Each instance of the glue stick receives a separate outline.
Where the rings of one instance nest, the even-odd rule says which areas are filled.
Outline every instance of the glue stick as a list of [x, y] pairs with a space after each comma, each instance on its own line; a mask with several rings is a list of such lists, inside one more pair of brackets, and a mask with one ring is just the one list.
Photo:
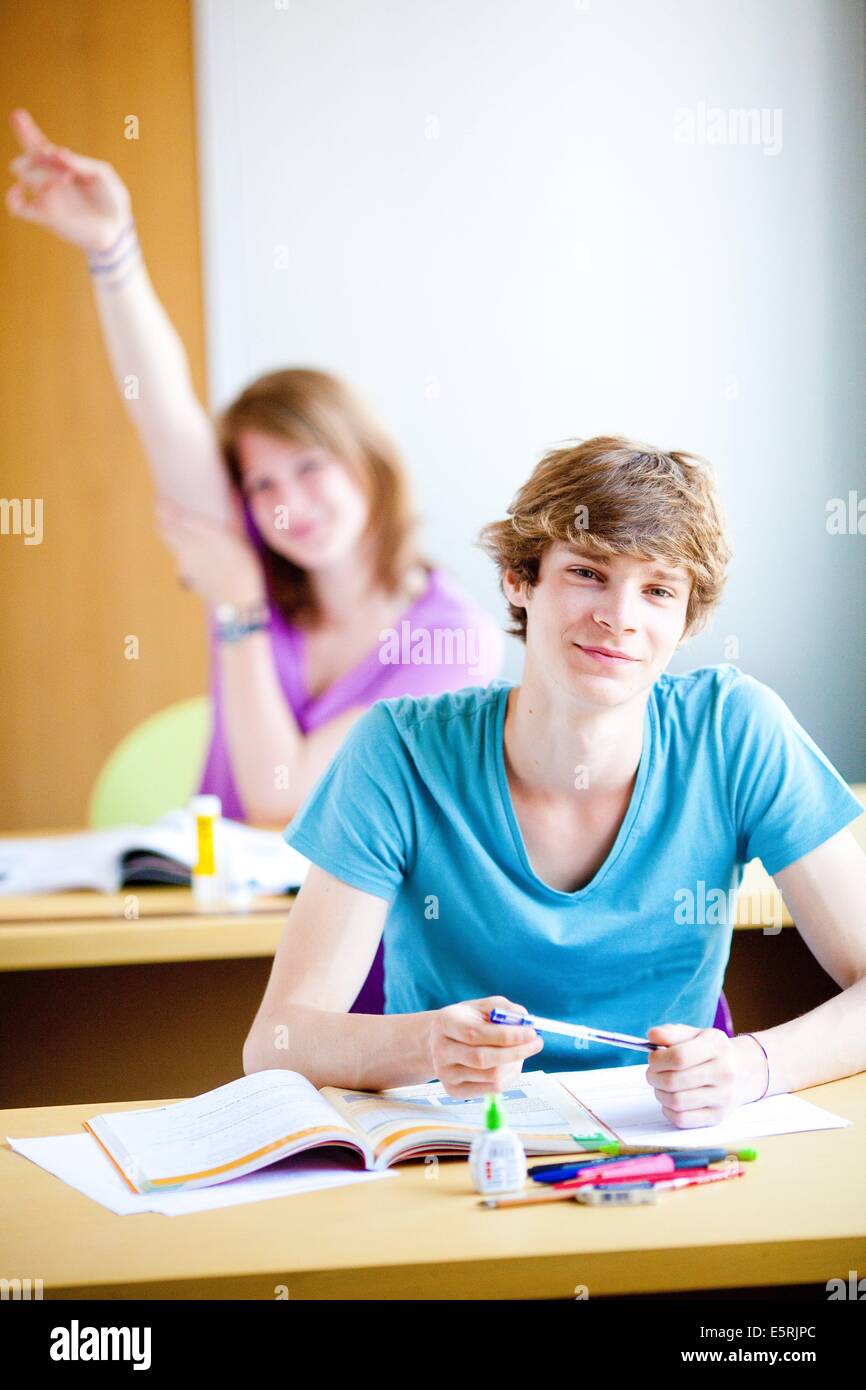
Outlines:
[[220, 905], [223, 895], [222, 866], [220, 860], [220, 833], [221, 803], [220, 798], [214, 795], [198, 795], [191, 798], [190, 807], [194, 822], [196, 841], [196, 858], [192, 871], [191, 880], [196, 906], [199, 910], [212, 910]]
[[469, 1154], [470, 1175], [476, 1191], [486, 1194], [515, 1191], [524, 1188], [527, 1176], [526, 1155], [520, 1139], [507, 1125], [503, 1100], [498, 1092], [486, 1096], [485, 1128], [473, 1139]]

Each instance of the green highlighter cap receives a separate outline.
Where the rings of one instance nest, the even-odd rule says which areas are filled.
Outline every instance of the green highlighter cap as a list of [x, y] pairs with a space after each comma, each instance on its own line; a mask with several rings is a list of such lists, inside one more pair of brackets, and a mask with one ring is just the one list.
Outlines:
[[499, 1093], [492, 1093], [486, 1097], [487, 1105], [485, 1112], [485, 1128], [492, 1131], [507, 1127], [504, 1104]]
[[[733, 1156], [739, 1160], [748, 1162], [757, 1160], [757, 1150], [749, 1147], [734, 1151]], [[614, 1142], [599, 1144], [598, 1151], [611, 1156], [617, 1156], [620, 1152], [620, 1145]], [[679, 1149], [673, 1144], [671, 1151], [686, 1153], [689, 1149]], [[724, 1148], [725, 1144], [709, 1146], [713, 1148]]]

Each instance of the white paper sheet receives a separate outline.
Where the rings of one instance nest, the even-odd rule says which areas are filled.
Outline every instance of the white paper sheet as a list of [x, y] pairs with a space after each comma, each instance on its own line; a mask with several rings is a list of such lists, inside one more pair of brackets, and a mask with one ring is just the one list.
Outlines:
[[670, 1144], [677, 1147], [717, 1147], [758, 1137], [845, 1127], [851, 1122], [799, 1097], [787, 1093], [765, 1098], [740, 1107], [720, 1124], [685, 1129], [670, 1125], [646, 1078], [646, 1064], [556, 1073], [559, 1079], [626, 1143]]
[[392, 1170], [370, 1173], [345, 1166], [328, 1155], [311, 1153], [296, 1155], [253, 1173], [211, 1187], [185, 1192], [135, 1195], [131, 1192], [94, 1139], [86, 1133], [34, 1138], [7, 1138], [7, 1142], [17, 1152], [103, 1206], [120, 1215], [148, 1212], [176, 1215], [213, 1209], [355, 1183], [398, 1176]]

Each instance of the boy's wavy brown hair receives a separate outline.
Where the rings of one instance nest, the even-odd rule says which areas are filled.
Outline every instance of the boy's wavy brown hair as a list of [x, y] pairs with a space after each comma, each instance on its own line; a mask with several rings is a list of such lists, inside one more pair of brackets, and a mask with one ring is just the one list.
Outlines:
[[[511, 502], [506, 519], [488, 524], [479, 533], [478, 544], [496, 561], [501, 586], [506, 569], [531, 587], [537, 583], [542, 555], [549, 544], [558, 540], [609, 555], [626, 553], [642, 559], [659, 559], [686, 568], [692, 580], [682, 641], [702, 630], [721, 597], [731, 556], [722, 504], [712, 466], [699, 455], [666, 451], [619, 436], [599, 436], [555, 449], [544, 456]], [[512, 625], [506, 630], [526, 642], [527, 609], [508, 603]]]

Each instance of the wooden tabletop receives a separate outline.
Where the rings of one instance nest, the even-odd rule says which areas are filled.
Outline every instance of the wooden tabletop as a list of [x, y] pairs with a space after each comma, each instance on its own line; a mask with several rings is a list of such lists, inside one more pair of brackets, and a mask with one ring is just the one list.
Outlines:
[[190, 888], [140, 887], [113, 894], [84, 891], [0, 898], [0, 971], [7, 971], [273, 956], [294, 895], [262, 896], [248, 910], [225, 913], [197, 912]]
[[[150, 1214], [118, 1217], [0, 1143], [0, 1278], [42, 1278], [45, 1297], [73, 1297], [274, 1299], [282, 1285], [290, 1298], [426, 1299], [575, 1297], [575, 1288], [586, 1285], [590, 1295], [823, 1282], [866, 1266], [866, 1073], [800, 1092], [804, 1097], [854, 1122], [848, 1128], [755, 1140], [759, 1156], [741, 1179], [663, 1194], [656, 1206], [597, 1210], [566, 1201], [539, 1209], [489, 1210], [478, 1207], [464, 1159], [441, 1159], [435, 1168], [417, 1161], [397, 1166], [396, 1176], [381, 1181], [280, 1198], [222, 1210], [172, 1217]], [[77, 1131], [85, 1118], [105, 1110], [139, 1108], [164, 1101], [0, 1111], [0, 1136], [28, 1137]], [[572, 1086], [579, 1092], [579, 1076], [571, 1072]]]
[[[191, 890], [144, 887], [121, 893], [76, 892], [0, 898], [0, 972], [236, 958], [272, 957], [295, 895], [261, 898], [251, 910], [221, 914], [196, 912]], [[785, 902], [757, 860], [747, 867], [738, 903], [737, 930], [760, 930], [764, 924], [793, 925]], [[138, 917], [128, 917], [131, 902]]]
[[[189, 888], [141, 887], [110, 893], [82, 891], [0, 897], [0, 971], [9, 971], [273, 956], [294, 895], [269, 896], [256, 899], [250, 910], [224, 914], [198, 913]], [[768, 925], [793, 926], [790, 914], [772, 879], [755, 859], [745, 869], [737, 904], [737, 930], [761, 930]], [[866, 852], [866, 812], [849, 827]], [[866, 807], [866, 784], [856, 784], [851, 789]], [[39, 831], [40, 835], [65, 832]]]

